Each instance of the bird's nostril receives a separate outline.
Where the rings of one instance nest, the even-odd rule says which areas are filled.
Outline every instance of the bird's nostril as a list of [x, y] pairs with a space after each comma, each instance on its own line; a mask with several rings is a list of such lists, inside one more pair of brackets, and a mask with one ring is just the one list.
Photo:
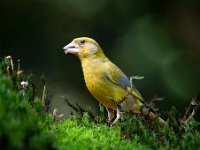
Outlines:
[[63, 48], [65, 52], [67, 49], [72, 49], [77, 47], [74, 46], [67, 46]]
[[77, 48], [75, 46], [71, 46], [68, 48]]

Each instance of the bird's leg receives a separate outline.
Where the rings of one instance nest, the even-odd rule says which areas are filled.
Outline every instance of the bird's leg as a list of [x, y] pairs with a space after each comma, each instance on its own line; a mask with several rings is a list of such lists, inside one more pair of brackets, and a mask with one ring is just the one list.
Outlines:
[[117, 116], [113, 122], [112, 124], [114, 124], [112, 125], [116, 124], [119, 119], [120, 119], [121, 115], [120, 109], [121, 108], [117, 107]]
[[108, 115], [108, 123], [109, 125], [114, 117], [114, 110], [111, 109], [107, 107], [106, 108]]
[[117, 104], [117, 111], [116, 109], [117, 113], [117, 116], [113, 122], [112, 125], [116, 124], [120, 118], [121, 116], [121, 112], [120, 111], [123, 105], [122, 104], [126, 99], [129, 94], [129, 93], [124, 97], [123, 97], [121, 101]]

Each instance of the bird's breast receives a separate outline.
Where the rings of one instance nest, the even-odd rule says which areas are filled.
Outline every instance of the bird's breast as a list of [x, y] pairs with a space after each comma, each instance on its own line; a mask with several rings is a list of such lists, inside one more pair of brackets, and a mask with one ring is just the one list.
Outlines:
[[111, 108], [112, 109], [116, 109], [116, 104], [113, 100], [114, 96], [115, 98], [115, 93], [117, 89], [116, 90], [110, 82], [108, 82], [104, 74], [105, 69], [106, 69], [103, 64], [96, 62], [82, 62], [82, 66], [84, 77], [85, 82], [88, 89], [93, 96], [101, 103], [107, 107]]

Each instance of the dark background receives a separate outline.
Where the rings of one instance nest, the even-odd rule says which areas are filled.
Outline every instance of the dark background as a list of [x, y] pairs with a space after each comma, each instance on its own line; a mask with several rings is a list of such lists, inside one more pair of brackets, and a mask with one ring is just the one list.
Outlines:
[[22, 68], [28, 72], [34, 72], [39, 94], [42, 88], [39, 79], [41, 73], [45, 74], [47, 78], [49, 88], [53, 94], [52, 108], [57, 107], [60, 112], [67, 112], [69, 109], [64, 101], [64, 96], [68, 97], [70, 101], [77, 101], [87, 107], [97, 108], [98, 104], [92, 97], [86, 89], [79, 61], [75, 56], [69, 55], [64, 55], [62, 48], [74, 38], [83, 36], [87, 36], [95, 39], [101, 46], [109, 58], [124, 71], [127, 76], [136, 75], [144, 76], [144, 80], [137, 80], [133, 82], [146, 100], [150, 99], [156, 95], [166, 99], [160, 103], [159, 109], [164, 110], [168, 110], [172, 105], [183, 111], [191, 99], [200, 95], [200, 5], [200, 1], [196, 0], [131, 0], [100, 0], [98, 1], [90, 0], [2, 0], [0, 2], [0, 56], [12, 55], [15, 61], [19, 58], [22, 63]]

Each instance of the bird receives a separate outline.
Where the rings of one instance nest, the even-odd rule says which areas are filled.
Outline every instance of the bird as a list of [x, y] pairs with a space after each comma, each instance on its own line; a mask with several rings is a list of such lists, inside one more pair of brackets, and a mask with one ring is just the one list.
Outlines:
[[143, 109], [144, 104], [144, 100], [140, 93], [136, 88], [130, 81], [130, 80], [119, 67], [114, 64], [104, 53], [102, 49], [98, 43], [94, 39], [87, 37], [80, 37], [74, 39], [68, 44], [63, 48], [65, 54], [73, 54], [77, 56], [80, 60], [82, 68], [84, 79], [87, 87], [92, 96], [102, 104], [106, 108], [108, 115], [108, 122], [112, 125], [116, 124], [120, 118], [122, 111], [129, 111], [138, 114], [145, 113], [152, 119], [156, 119], [158, 118], [161, 125], [165, 125], [165, 121], [153, 112], [151, 111], [147, 113], [145, 111], [148, 109]]

